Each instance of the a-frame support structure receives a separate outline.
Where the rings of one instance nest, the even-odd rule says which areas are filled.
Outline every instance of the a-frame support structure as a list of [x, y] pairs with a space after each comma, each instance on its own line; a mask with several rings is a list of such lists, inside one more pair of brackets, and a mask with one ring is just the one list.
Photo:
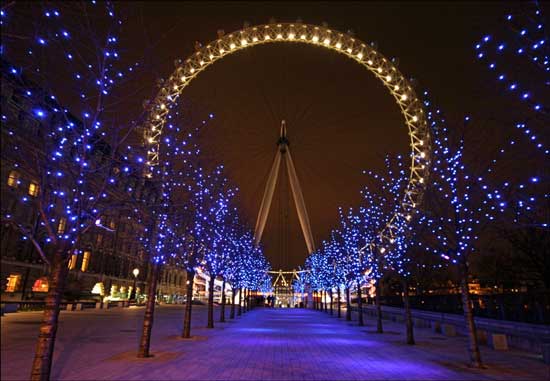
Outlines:
[[312, 253], [315, 249], [310, 223], [305, 204], [302, 192], [297, 176], [290, 151], [288, 137], [287, 139], [286, 124], [284, 119], [281, 124], [280, 136], [277, 143], [278, 149], [273, 164], [271, 168], [258, 215], [255, 228], [255, 244], [258, 245], [261, 239], [267, 220], [275, 189], [277, 182], [281, 162], [285, 161], [290, 184], [299, 220], [301, 226], [308, 252]]

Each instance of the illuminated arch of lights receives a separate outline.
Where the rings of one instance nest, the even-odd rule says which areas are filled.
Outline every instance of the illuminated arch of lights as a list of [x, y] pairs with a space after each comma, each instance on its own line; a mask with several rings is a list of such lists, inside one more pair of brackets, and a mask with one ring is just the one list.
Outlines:
[[148, 113], [144, 128], [144, 138], [147, 151], [149, 175], [153, 173], [155, 168], [159, 163], [159, 151], [161, 147], [161, 135], [169, 110], [192, 80], [209, 66], [226, 56], [246, 48], [263, 44], [280, 42], [291, 43], [301, 43], [323, 47], [345, 55], [372, 72], [387, 88], [399, 106], [409, 132], [411, 155], [411, 162], [409, 182], [404, 194], [401, 211], [394, 216], [381, 234], [382, 238], [393, 239], [396, 219], [410, 219], [412, 210], [420, 203], [428, 173], [430, 164], [430, 135], [423, 104], [416, 94], [411, 84], [392, 62], [370, 46], [348, 34], [338, 32], [327, 27], [298, 23], [274, 23], [250, 27], [225, 35], [219, 32], [219, 38], [205, 46], [196, 45], [196, 52], [184, 61], [177, 61], [175, 70], [171, 76], [161, 84], [161, 88], [155, 99], [149, 105]]

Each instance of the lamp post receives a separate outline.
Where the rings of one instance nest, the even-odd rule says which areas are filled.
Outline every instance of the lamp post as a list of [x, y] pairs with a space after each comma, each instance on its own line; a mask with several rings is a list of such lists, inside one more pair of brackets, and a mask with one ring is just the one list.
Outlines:
[[137, 278], [140, 272], [138, 268], [134, 268], [132, 272], [134, 276], [133, 286], [132, 289], [130, 297], [130, 300], [135, 300], [136, 298], [136, 286]]

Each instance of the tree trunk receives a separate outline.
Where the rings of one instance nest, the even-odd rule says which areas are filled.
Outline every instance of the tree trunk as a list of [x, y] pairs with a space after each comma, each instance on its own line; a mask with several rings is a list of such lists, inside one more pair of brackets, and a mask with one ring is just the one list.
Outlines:
[[312, 297], [313, 305], [313, 309], [316, 310], [318, 309], [317, 302], [317, 295], [316, 291], [313, 291]]
[[321, 310], [321, 303], [320, 299], [321, 299], [319, 294], [320, 294], [318, 290], [316, 293], [316, 308], [317, 310]]
[[235, 317], [235, 301], [236, 297], [235, 290], [236, 289], [232, 288], [232, 300], [230, 312], [230, 319], [234, 319]]
[[239, 291], [239, 296], [238, 300], [239, 300], [238, 312], [238, 316], [241, 316], [242, 314], [242, 298], [243, 288], [240, 288]]
[[382, 316], [381, 306], [380, 302], [381, 284], [381, 280], [378, 279], [376, 283], [375, 298], [375, 302], [377, 314], [377, 333], [383, 333]]
[[362, 292], [360, 282], [358, 282], [357, 286], [358, 306], [358, 325], [360, 326], [364, 326], [363, 312], [362, 305]]
[[220, 322], [225, 322], [225, 303], [226, 305], [225, 296], [225, 279], [223, 279], [222, 288], [221, 298], [222, 298], [221, 304], [220, 315]]
[[320, 304], [321, 304], [320, 302], [319, 291], [316, 291], [315, 296], [315, 300], [316, 310], [320, 310], [321, 308]]
[[350, 291], [349, 287], [346, 287], [345, 291], [346, 293], [346, 319], [347, 321], [351, 321], [352, 320], [351, 313], [351, 308], [350, 295]]
[[475, 323], [470, 298], [468, 282], [468, 265], [464, 262], [461, 266], [461, 283], [460, 281], [464, 315], [468, 332], [468, 348], [471, 364], [474, 367], [479, 368], [483, 367], [482, 363], [481, 356], [477, 339]]
[[403, 283], [403, 297], [405, 317], [406, 327], [406, 337], [407, 335], [406, 343], [410, 345], [414, 345], [415, 344], [413, 328], [412, 316], [410, 307], [409, 292], [408, 282], [406, 278], [403, 278], [402, 285]]
[[152, 264], [152, 272], [149, 287], [146, 307], [142, 330], [142, 333], [138, 350], [137, 357], [142, 358], [150, 357], [150, 341], [154, 318], [154, 313], [156, 298], [157, 285], [161, 266], [158, 264]]
[[188, 285], [187, 283], [186, 298], [186, 303], [184, 317], [184, 325], [182, 335], [183, 338], [190, 338], [192, 310], [192, 298], [193, 294], [194, 278], [195, 272], [192, 270], [187, 270], [187, 279]]
[[324, 312], [327, 313], [328, 313], [327, 297], [327, 293], [326, 290], [323, 290], [323, 304]]
[[208, 307], [208, 317], [207, 328], [214, 328], [214, 320], [213, 316], [214, 308], [214, 287], [215, 277], [216, 276], [212, 275], [210, 276], [209, 285]]
[[42, 318], [39, 335], [36, 346], [34, 359], [31, 371], [31, 380], [38, 380], [45, 381], [50, 379], [50, 375], [58, 322], [61, 300], [65, 286], [65, 282], [68, 272], [64, 246], [55, 252], [51, 263], [49, 279], [49, 289], [45, 301], [45, 306]]
[[341, 288], [342, 287], [338, 286], [337, 291], [337, 306], [338, 312], [337, 314], [338, 318], [341, 318]]
[[27, 267], [25, 271], [24, 279], [22, 285], [21, 291], [21, 295], [20, 300], [22, 300], [22, 301], [27, 299], [26, 296], [27, 296], [26, 293], [28, 282], [29, 277], [31, 268], [29, 267]]
[[332, 287], [329, 291], [330, 303], [330, 314], [332, 317], [333, 313], [333, 292]]

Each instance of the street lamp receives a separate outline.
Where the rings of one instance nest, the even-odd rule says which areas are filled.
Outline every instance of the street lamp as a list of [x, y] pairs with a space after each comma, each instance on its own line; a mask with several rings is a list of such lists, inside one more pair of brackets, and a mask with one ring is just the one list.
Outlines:
[[134, 276], [134, 278], [132, 290], [130, 297], [130, 300], [135, 300], [136, 298], [136, 286], [137, 278], [140, 272], [138, 268], [134, 268], [132, 272]]

